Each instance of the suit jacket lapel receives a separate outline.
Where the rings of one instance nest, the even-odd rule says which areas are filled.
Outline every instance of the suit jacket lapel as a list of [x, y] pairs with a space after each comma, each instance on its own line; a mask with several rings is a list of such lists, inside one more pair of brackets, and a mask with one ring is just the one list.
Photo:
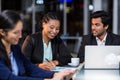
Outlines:
[[42, 37], [42, 33], [41, 31], [37, 38], [40, 38], [37, 40], [39, 40], [38, 44], [40, 52], [38, 53], [40, 54], [36, 54], [39, 56], [40, 61], [44, 62], [43, 61], [44, 49], [44, 43]]
[[52, 57], [54, 61], [55, 57], [56, 59], [55, 54], [57, 54], [55, 50], [57, 50], [56, 46], [55, 45], [54, 40], [51, 40], [51, 44], [52, 52]]
[[23, 63], [20, 58], [20, 54], [19, 56], [20, 52], [18, 50], [13, 48], [12, 50], [13, 52], [14, 57], [16, 61], [18, 67], [19, 75], [21, 75], [25, 72], [23, 67]]
[[110, 45], [112, 41], [112, 39], [109, 33], [108, 32], [108, 36], [107, 34], [105, 45]]
[[90, 41], [91, 44], [89, 45], [97, 45], [97, 43], [96, 38], [92, 36], [91, 43]]

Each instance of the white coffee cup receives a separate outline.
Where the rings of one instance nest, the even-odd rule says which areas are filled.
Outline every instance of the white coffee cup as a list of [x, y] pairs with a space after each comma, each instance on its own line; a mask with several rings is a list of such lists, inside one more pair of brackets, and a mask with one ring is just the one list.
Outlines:
[[71, 58], [71, 64], [75, 65], [79, 65], [80, 59], [78, 58]]

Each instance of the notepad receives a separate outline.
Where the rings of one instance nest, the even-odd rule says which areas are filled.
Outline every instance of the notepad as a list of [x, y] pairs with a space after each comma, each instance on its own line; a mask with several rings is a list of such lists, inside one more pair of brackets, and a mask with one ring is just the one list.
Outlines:
[[50, 71], [61, 71], [67, 69], [75, 70], [77, 68], [75, 67], [66, 67], [56, 66], [55, 68]]

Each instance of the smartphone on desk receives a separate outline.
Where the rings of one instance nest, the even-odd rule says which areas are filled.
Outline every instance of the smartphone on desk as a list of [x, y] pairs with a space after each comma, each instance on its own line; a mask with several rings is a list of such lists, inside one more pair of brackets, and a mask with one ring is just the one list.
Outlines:
[[74, 75], [76, 75], [77, 72], [81, 70], [84, 65], [84, 62], [82, 63], [76, 68], [74, 73], [72, 74], [71, 74], [64, 79], [67, 80], [73, 80], [72, 77], [73, 79]]

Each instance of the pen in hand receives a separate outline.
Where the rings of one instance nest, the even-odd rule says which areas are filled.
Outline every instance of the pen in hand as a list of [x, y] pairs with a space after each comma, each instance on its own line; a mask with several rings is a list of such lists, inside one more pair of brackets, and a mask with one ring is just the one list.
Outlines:
[[51, 63], [53, 66], [54, 68], [55, 66], [55, 64], [46, 58], [45, 58], [47, 62]]

